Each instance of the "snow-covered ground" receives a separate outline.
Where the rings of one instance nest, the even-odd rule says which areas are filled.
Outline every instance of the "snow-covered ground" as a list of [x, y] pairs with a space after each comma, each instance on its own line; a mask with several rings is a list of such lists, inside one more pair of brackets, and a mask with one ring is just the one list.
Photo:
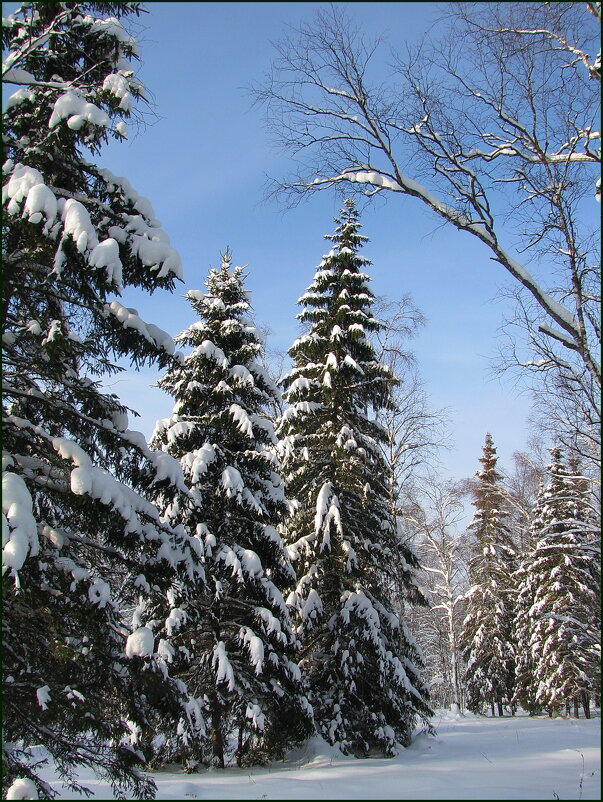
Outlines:
[[[418, 799], [509, 800], [600, 799], [600, 718], [585, 720], [530, 718], [524, 715], [500, 719], [456, 715], [440, 711], [434, 720], [438, 736], [419, 735], [411, 746], [394, 759], [357, 760], [345, 757], [318, 738], [312, 739], [303, 749], [289, 755], [287, 761], [268, 768], [213, 770], [190, 774], [179, 771], [163, 771], [153, 774], [158, 786], [157, 800], [209, 800], [277, 800], [298, 799], [315, 800]], [[92, 776], [83, 773], [80, 778], [93, 790], [97, 799], [113, 799], [107, 784], [96, 781]], [[60, 799], [79, 798], [63, 788], [59, 793]], [[48, 768], [43, 777], [51, 781], [52, 771]]]

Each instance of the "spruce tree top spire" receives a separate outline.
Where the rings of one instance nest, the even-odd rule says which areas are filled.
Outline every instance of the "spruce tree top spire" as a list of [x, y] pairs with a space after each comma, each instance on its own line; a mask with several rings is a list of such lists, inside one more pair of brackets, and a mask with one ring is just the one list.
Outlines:
[[498, 483], [502, 477], [496, 470], [497, 458], [492, 435], [487, 432], [483, 449], [483, 455], [479, 460], [482, 464], [483, 468], [476, 473], [478, 481], [474, 491], [474, 500], [475, 514], [470, 527], [474, 532], [481, 547], [486, 545], [491, 546], [502, 538], [499, 545], [505, 543], [507, 548], [511, 548], [508, 528], [504, 522], [505, 516], [505, 508], [504, 493]]
[[[326, 391], [332, 388], [335, 393], [351, 393], [353, 398], [363, 394], [362, 408], [366, 404], [376, 409], [382, 407], [389, 392], [388, 387], [396, 380], [388, 367], [379, 363], [369, 336], [381, 329], [382, 325], [372, 313], [374, 295], [369, 286], [370, 277], [361, 270], [371, 262], [356, 252], [368, 239], [359, 233], [360, 223], [353, 201], [348, 201], [335, 220], [336, 228], [332, 235], [325, 236], [337, 245], [327, 253], [317, 267], [313, 282], [297, 302], [303, 309], [296, 317], [310, 328], [308, 332], [294, 342], [288, 352], [296, 364], [291, 373], [283, 382], [287, 388], [298, 372], [313, 368], [317, 375], [313, 401], [318, 402], [322, 387]], [[295, 382], [288, 399], [291, 403], [296, 401], [295, 391]]]
[[359, 214], [357, 210], [353, 199], [344, 199], [344, 207], [340, 210], [339, 217], [334, 218], [337, 226], [333, 234], [324, 235], [324, 238], [338, 244], [340, 252], [347, 248], [355, 251], [363, 244], [368, 241], [369, 238], [359, 233], [362, 226], [359, 220]]
[[584, 502], [584, 495], [588, 493], [588, 481], [576, 475], [576, 464], [575, 460], [566, 465], [562, 448], [556, 445], [550, 449], [551, 461], [546, 467], [549, 478], [548, 483], [541, 488], [533, 513], [531, 529], [534, 545], [537, 546], [539, 540], [555, 542], [559, 536], [573, 533], [572, 526], [568, 526], [568, 521], [583, 523], [585, 511], [588, 507]]
[[475, 473], [479, 478], [490, 484], [495, 484], [503, 477], [496, 472], [497, 457], [492, 436], [490, 433], [486, 433], [485, 444], [483, 448], [483, 455], [479, 460], [483, 466], [482, 470]]
[[478, 481], [474, 491], [474, 499], [473, 504], [476, 509], [472, 527], [480, 539], [478, 532], [482, 532], [481, 537], [485, 537], [488, 530], [488, 521], [496, 525], [499, 519], [498, 517], [504, 505], [502, 491], [498, 484], [502, 477], [496, 470], [497, 461], [496, 450], [491, 434], [487, 432], [483, 449], [483, 456], [478, 459], [483, 467], [476, 474]]
[[228, 246], [225, 251], [221, 256], [222, 259], [221, 264], [221, 269], [227, 272], [230, 268], [232, 263], [232, 254]]

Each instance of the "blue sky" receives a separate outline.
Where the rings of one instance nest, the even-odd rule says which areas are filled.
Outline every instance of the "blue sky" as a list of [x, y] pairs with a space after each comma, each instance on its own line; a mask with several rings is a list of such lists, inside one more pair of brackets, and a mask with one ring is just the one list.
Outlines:
[[[286, 350], [298, 334], [296, 300], [312, 280], [314, 268], [328, 248], [322, 235], [330, 233], [341, 201], [322, 192], [288, 212], [275, 201], [262, 201], [267, 176], [277, 177], [288, 172], [288, 158], [271, 147], [259, 107], [254, 109], [245, 85], [262, 80], [274, 54], [271, 44], [327, 3], [150, 2], [138, 25], [141, 59], [140, 76], [152, 94], [156, 117], [137, 130], [130, 125], [130, 141], [109, 146], [97, 161], [114, 172], [127, 177], [139, 193], [149, 198], [160, 221], [183, 259], [185, 284], [172, 295], [157, 292], [153, 297], [127, 294], [124, 303], [137, 308], [142, 317], [175, 335], [192, 321], [190, 306], [182, 297], [186, 289], [201, 288], [210, 266], [219, 266], [220, 253], [230, 246], [236, 264], [248, 264], [248, 282], [257, 324], [270, 326], [269, 348]], [[448, 407], [454, 449], [442, 455], [442, 474], [455, 479], [475, 474], [486, 432], [492, 432], [502, 467], [510, 466], [512, 452], [525, 447], [529, 398], [517, 394], [510, 379], [492, 378], [492, 359], [496, 355], [498, 330], [508, 307], [495, 296], [507, 282], [503, 269], [492, 262], [486, 249], [467, 235], [445, 228], [414, 199], [394, 198], [388, 203], [379, 202], [362, 213], [363, 232], [371, 239], [363, 252], [372, 262], [373, 291], [394, 300], [409, 292], [429, 322], [412, 344], [433, 407]], [[428, 2], [344, 3], [352, 19], [370, 35], [384, 33], [388, 38], [378, 56], [385, 69], [391, 46], [399, 48], [423, 35], [438, 17], [439, 4]], [[170, 415], [172, 401], [160, 391], [148, 389], [158, 376], [147, 371], [139, 375], [121, 375], [113, 385], [122, 400], [143, 414], [130, 425], [149, 435], [156, 419]], [[5, 14], [16, 4], [3, 4]]]

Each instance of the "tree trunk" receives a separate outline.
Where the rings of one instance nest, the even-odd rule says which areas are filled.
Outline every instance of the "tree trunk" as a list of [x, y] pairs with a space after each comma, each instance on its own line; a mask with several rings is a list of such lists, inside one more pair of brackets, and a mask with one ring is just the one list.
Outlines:
[[453, 699], [453, 704], [456, 705], [458, 712], [462, 712], [462, 705], [458, 666], [458, 653], [456, 641], [456, 634], [454, 630], [454, 623], [452, 614], [448, 614], [449, 639], [451, 662], [451, 680]]
[[573, 700], [574, 716], [574, 717], [578, 719], [579, 717], [579, 700], [577, 695]]
[[225, 768], [224, 759], [224, 749], [222, 731], [222, 713], [218, 699], [214, 697], [211, 704], [211, 732], [212, 754], [212, 766], [220, 768]]
[[491, 701], [491, 716], [494, 717], [495, 715], [495, 706], [494, 701]]
[[582, 705], [584, 710], [584, 714], [586, 719], [591, 719], [590, 708], [590, 696], [583, 690], [581, 696], [582, 698]]
[[497, 701], [497, 705], [498, 715], [499, 717], [503, 717], [504, 714], [502, 702], [501, 701]]
[[245, 719], [241, 719], [238, 725], [238, 742], [236, 755], [237, 767], [243, 767], [243, 757], [250, 751], [250, 747], [252, 740], [251, 734], [247, 734], [247, 723]]

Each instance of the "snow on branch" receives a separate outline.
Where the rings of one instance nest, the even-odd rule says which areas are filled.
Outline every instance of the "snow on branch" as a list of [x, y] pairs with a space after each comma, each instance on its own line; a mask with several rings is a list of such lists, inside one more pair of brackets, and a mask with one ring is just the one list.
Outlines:
[[[12, 81], [6, 76], [17, 71], [17, 74], [26, 72], [15, 66], [23, 61], [36, 50], [45, 46], [53, 33], [68, 20], [71, 13], [71, 9], [66, 9], [56, 15], [50, 24], [39, 34], [33, 37], [27, 38], [20, 47], [10, 52], [3, 62], [2, 70], [3, 80]], [[3, 27], [11, 25], [15, 23], [15, 18], [10, 15], [2, 20]]]
[[8, 471], [2, 473], [2, 573], [4, 574], [9, 568], [16, 572], [20, 570], [28, 556], [37, 556], [39, 549], [36, 520], [33, 515], [33, 505], [30, 493], [24, 481], [18, 474]]
[[104, 310], [107, 315], [112, 314], [120, 324], [125, 328], [131, 328], [137, 331], [150, 343], [156, 347], [164, 350], [170, 355], [174, 355], [175, 349], [174, 340], [169, 334], [153, 324], [146, 323], [138, 314], [134, 309], [127, 308], [118, 301], [114, 300], [104, 306]]
[[216, 673], [216, 684], [226, 683], [228, 690], [233, 691], [235, 687], [235, 681], [234, 672], [228, 656], [224, 642], [220, 641], [214, 646], [212, 660], [212, 667]]
[[566, 347], [572, 350], [578, 350], [578, 346], [575, 341], [562, 332], [553, 329], [545, 322], [541, 322], [539, 326], [539, 331], [551, 337], [561, 343]]
[[248, 648], [251, 661], [255, 669], [255, 674], [259, 675], [263, 672], [264, 658], [264, 645], [262, 639], [255, 634], [249, 627], [245, 626], [241, 628], [239, 636], [242, 643]]
[[397, 182], [388, 176], [375, 171], [345, 170], [338, 175], [323, 179], [315, 179], [313, 184], [332, 184], [341, 182], [364, 183], [382, 189], [403, 193], [419, 198], [435, 212], [460, 229], [468, 231], [478, 238], [494, 252], [496, 261], [502, 264], [536, 299], [558, 324], [570, 334], [578, 338], [580, 333], [577, 322], [571, 313], [548, 294], [544, 292], [530, 273], [501, 247], [493, 231], [489, 231], [483, 222], [474, 222], [462, 212], [444, 203], [424, 186], [410, 178], [400, 174]]
[[322, 532], [323, 538], [320, 550], [330, 549], [330, 524], [333, 523], [338, 534], [343, 535], [338, 496], [333, 492], [333, 486], [331, 482], [325, 482], [321, 488], [317, 497], [314, 525], [314, 537], [317, 538]]
[[239, 405], [234, 403], [230, 406], [229, 411], [235, 421], [240, 432], [249, 438], [253, 438], [253, 427], [249, 416], [245, 410]]

